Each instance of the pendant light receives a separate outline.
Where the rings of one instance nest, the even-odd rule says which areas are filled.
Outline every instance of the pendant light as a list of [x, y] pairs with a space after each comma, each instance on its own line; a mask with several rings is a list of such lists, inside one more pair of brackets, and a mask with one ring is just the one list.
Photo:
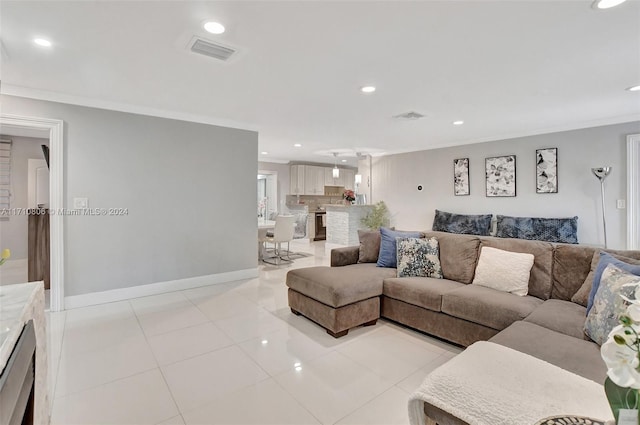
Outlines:
[[332, 171], [332, 175], [334, 179], [335, 179], [339, 178], [340, 172], [340, 171], [337, 166], [337, 157], [338, 153], [333, 152], [334, 158], [334, 167]]

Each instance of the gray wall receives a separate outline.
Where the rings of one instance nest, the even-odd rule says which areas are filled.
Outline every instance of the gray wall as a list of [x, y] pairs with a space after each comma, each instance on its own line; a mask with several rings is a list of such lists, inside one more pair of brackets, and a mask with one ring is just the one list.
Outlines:
[[[25, 137], [9, 136], [4, 137], [12, 140], [11, 186], [12, 186], [11, 208], [19, 208], [26, 209], [28, 205], [28, 159], [44, 159], [41, 144], [49, 145], [47, 139]], [[28, 253], [28, 216], [25, 214], [16, 215], [10, 216], [8, 220], [0, 220], [0, 247], [11, 249], [11, 260], [27, 259]]]
[[9, 96], [0, 96], [4, 113], [64, 120], [64, 173], [65, 207], [72, 208], [74, 197], [88, 197], [90, 208], [128, 208], [127, 216], [65, 216], [65, 292], [67, 296], [219, 273], [255, 268], [257, 229], [255, 211], [258, 134], [254, 132]]
[[[459, 213], [488, 213], [517, 216], [564, 217], [578, 216], [578, 242], [593, 245], [604, 245], [601, 212], [600, 183], [589, 169], [600, 166], [613, 166], [613, 171], [606, 181], [606, 197], [608, 244], [610, 248], [624, 249], [626, 245], [626, 210], [616, 208], [616, 199], [626, 199], [626, 138], [628, 134], [640, 133], [640, 122], [606, 126], [424, 151], [373, 158], [373, 201], [384, 200], [391, 210], [394, 225], [402, 229], [431, 229], [435, 209]], [[517, 196], [513, 198], [486, 198], [484, 158], [510, 154], [517, 155]], [[535, 149], [558, 147], [559, 194], [535, 194]], [[470, 196], [453, 196], [453, 159], [470, 157]], [[368, 161], [360, 161], [360, 170], [363, 175], [362, 191], [367, 191]], [[417, 191], [417, 185], [423, 185], [423, 191]]]
[[278, 188], [277, 187], [278, 195], [278, 211], [282, 211], [284, 206], [285, 206], [286, 196], [289, 192], [290, 182], [290, 166], [287, 164], [264, 162], [260, 161], [262, 162], [258, 162], [258, 169], [266, 171], [273, 171], [277, 172]]

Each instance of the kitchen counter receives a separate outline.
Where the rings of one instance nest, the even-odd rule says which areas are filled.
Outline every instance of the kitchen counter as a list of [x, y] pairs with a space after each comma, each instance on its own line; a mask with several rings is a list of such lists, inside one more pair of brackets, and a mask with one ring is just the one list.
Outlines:
[[28, 321], [33, 320], [36, 340], [35, 393], [34, 424], [49, 424], [49, 401], [47, 380], [46, 324], [44, 310], [44, 287], [43, 282], [34, 282], [12, 285], [0, 285], [0, 373], [6, 373], [5, 368], [25, 325]]
[[326, 204], [325, 207], [327, 214], [326, 222], [327, 224], [327, 242], [332, 243], [349, 246], [359, 245], [357, 230], [367, 228], [361, 223], [361, 219], [367, 216], [372, 209], [374, 205], [332, 205]]

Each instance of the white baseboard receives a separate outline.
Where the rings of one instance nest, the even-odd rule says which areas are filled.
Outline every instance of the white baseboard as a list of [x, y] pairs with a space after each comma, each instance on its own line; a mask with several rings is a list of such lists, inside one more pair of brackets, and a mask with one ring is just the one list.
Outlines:
[[68, 296], [64, 298], [64, 309], [72, 309], [142, 297], [205, 286], [258, 277], [258, 268], [248, 269], [182, 279], [116, 289], [105, 291], [72, 296]]

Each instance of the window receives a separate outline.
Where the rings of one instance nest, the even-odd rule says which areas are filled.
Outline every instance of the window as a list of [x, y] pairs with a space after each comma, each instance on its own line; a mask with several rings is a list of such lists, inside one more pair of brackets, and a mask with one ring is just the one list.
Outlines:
[[0, 139], [0, 210], [6, 209], [10, 208], [10, 198], [11, 194], [10, 190], [11, 178], [11, 148], [12, 144], [11, 140]]

